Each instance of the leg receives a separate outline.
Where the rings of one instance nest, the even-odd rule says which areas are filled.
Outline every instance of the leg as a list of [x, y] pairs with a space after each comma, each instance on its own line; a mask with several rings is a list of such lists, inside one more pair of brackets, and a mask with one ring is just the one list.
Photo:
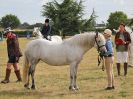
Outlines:
[[34, 78], [35, 68], [37, 64], [39, 61], [40, 60], [34, 60], [33, 62], [32, 60], [32, 64], [31, 67], [29, 71], [31, 75], [32, 83], [31, 89], [34, 89], [32, 90], [36, 89], [35, 86], [35, 82]]
[[31, 88], [34, 89], [35, 89], [34, 78], [35, 67], [39, 61], [40, 60], [33, 60], [32, 59], [31, 64], [29, 68], [28, 77], [27, 83], [23, 86], [25, 87], [29, 89], [30, 89], [29, 86], [30, 78], [30, 74], [32, 78], [32, 84]]
[[3, 81], [0, 82], [5, 84], [10, 82], [9, 81], [11, 71], [11, 67], [12, 63], [7, 63], [6, 73], [5, 78]]
[[69, 89], [72, 90], [78, 90], [78, 88], [76, 84], [77, 72], [77, 66], [78, 66], [76, 62], [75, 62], [71, 64], [70, 67], [70, 85]]
[[14, 65], [13, 63], [14, 71], [18, 80], [15, 82], [21, 82], [22, 80], [20, 72], [20, 70], [17, 63], [14, 63]]
[[124, 76], [128, 75], [127, 74], [127, 70], [128, 62], [127, 64], [128, 60], [128, 52], [123, 52], [123, 57], [124, 61], [123, 59], [124, 65]]
[[30, 89], [29, 85], [30, 79], [30, 74], [31, 76], [30, 70], [31, 66], [29, 67], [28, 78], [26, 84], [24, 86], [25, 88]]
[[77, 73], [78, 65], [77, 63], [74, 69], [75, 73], [74, 71], [75, 75], [74, 73], [75, 76], [74, 77], [74, 88], [77, 90], [79, 90], [79, 88], [76, 83], [77, 79]]
[[126, 63], [124, 63], [124, 76], [128, 75], [127, 74], [127, 68], [128, 64]]
[[34, 91], [35, 87], [34, 77], [35, 69], [35, 65], [32, 65], [32, 66], [29, 71], [30, 71], [32, 82], [31, 90], [32, 88]]
[[108, 56], [105, 60], [106, 70], [108, 82], [108, 87], [112, 87], [112, 76], [110, 63], [109, 57]]
[[123, 57], [121, 52], [117, 52], [117, 64], [116, 62], [117, 68], [118, 76], [120, 76], [120, 63], [122, 62], [123, 58], [121, 57]]
[[117, 67], [118, 76], [120, 76], [120, 63], [116, 63]]
[[33, 70], [31, 74], [32, 80], [32, 84], [31, 89], [34, 89], [32, 90], [37, 89], [35, 87], [34, 76], [35, 70]]
[[114, 76], [113, 69], [114, 57], [109, 58], [112, 60], [110, 60], [111, 62], [111, 68], [112, 80], [112, 88], [114, 89], [115, 88], [114, 85]]

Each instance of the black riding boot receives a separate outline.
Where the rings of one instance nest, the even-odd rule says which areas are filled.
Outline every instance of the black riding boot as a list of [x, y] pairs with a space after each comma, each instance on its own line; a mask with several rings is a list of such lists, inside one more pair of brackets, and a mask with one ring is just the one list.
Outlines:
[[118, 76], [120, 76], [120, 63], [117, 63], [117, 68]]
[[127, 68], [128, 64], [126, 63], [124, 63], [124, 76], [128, 75], [127, 74]]
[[15, 71], [16, 76], [18, 80], [15, 82], [21, 82], [22, 80], [20, 72], [20, 70], [16, 70], [18, 71]]
[[3, 81], [0, 82], [5, 84], [8, 83], [9, 83], [10, 73], [11, 73], [11, 69], [6, 69], [6, 73], [5, 78]]

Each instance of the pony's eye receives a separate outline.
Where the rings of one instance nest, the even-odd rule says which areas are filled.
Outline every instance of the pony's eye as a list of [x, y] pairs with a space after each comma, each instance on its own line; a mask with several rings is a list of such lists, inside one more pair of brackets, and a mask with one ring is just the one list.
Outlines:
[[98, 43], [102, 42], [100, 41], [99, 39]]

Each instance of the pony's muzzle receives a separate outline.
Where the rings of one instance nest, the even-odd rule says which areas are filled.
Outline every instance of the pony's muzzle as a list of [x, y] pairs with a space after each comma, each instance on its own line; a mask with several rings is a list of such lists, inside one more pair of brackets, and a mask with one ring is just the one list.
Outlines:
[[107, 52], [107, 50], [105, 46], [103, 46], [99, 49], [100, 51], [101, 52]]

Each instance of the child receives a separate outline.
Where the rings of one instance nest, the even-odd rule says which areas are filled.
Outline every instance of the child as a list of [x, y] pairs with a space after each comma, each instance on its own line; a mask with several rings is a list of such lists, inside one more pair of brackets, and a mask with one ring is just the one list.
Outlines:
[[106, 44], [105, 44], [107, 51], [104, 56], [105, 60], [106, 72], [107, 73], [108, 85], [106, 89], [104, 90], [110, 90], [114, 89], [114, 81], [113, 66], [114, 59], [113, 52], [113, 44], [111, 39], [112, 31], [109, 29], [105, 29], [104, 33], [103, 34], [106, 40]]

